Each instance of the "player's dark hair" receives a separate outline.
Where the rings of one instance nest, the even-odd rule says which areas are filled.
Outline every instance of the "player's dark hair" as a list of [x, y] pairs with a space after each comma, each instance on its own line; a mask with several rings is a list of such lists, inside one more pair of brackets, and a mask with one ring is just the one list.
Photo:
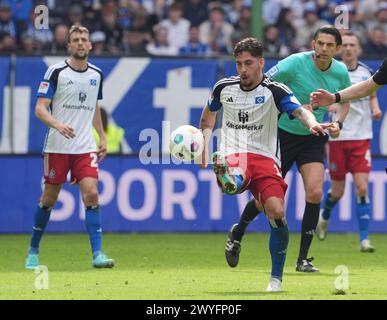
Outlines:
[[338, 29], [330, 25], [325, 25], [321, 27], [315, 32], [313, 38], [315, 41], [320, 33], [329, 34], [335, 37], [336, 44], [337, 46], [342, 45], [342, 38], [340, 33]]
[[245, 51], [250, 53], [253, 57], [263, 57], [263, 46], [261, 42], [256, 39], [252, 37], [250, 37], [242, 40], [237, 43], [234, 48], [234, 57], [238, 56], [240, 54]]

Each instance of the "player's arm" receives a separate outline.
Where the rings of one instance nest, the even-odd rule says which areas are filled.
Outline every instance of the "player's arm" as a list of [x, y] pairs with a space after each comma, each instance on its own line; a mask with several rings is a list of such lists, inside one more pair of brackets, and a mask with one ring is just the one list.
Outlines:
[[347, 102], [351, 100], [356, 100], [361, 98], [372, 94], [381, 87], [381, 86], [374, 82], [373, 77], [371, 77], [368, 79], [363, 81], [335, 93], [331, 93], [323, 89], [319, 89], [311, 94], [311, 104], [313, 107], [318, 106], [328, 106], [334, 103], [341, 102]]
[[97, 102], [96, 107], [96, 108], [93, 119], [93, 125], [99, 136], [99, 140], [97, 152], [98, 157], [99, 161], [101, 161], [105, 158], [107, 150], [106, 136], [103, 128], [100, 108]]
[[380, 120], [382, 117], [382, 112], [379, 103], [376, 93], [373, 93], [370, 97], [370, 104], [372, 116], [373, 120]]
[[203, 109], [200, 121], [200, 128], [202, 131], [204, 138], [204, 146], [200, 163], [199, 164], [201, 168], [206, 168], [208, 164], [209, 152], [208, 153], [210, 138], [211, 140], [212, 131], [215, 125], [216, 119], [217, 111], [211, 111], [208, 105], [208, 103]]
[[322, 124], [318, 123], [313, 113], [307, 109], [301, 106], [299, 108], [295, 109], [292, 113], [292, 115], [300, 121], [305, 127], [309, 129], [310, 133], [317, 136], [320, 135], [324, 135], [324, 129], [328, 128], [332, 126], [333, 125], [329, 123], [325, 124]]
[[65, 138], [70, 139], [75, 137], [75, 133], [73, 128], [70, 126], [66, 124], [64, 124], [56, 120], [51, 114], [48, 110], [51, 102], [51, 99], [42, 97], [38, 97], [37, 102], [35, 108], [35, 114], [39, 120], [40, 120], [48, 126], [55, 129], [59, 131], [59, 133], [65, 137]]
[[387, 84], [387, 59], [385, 59], [377, 72], [372, 76], [366, 80], [353, 85], [336, 93], [331, 93], [327, 91], [320, 89], [315, 92], [311, 93], [311, 102], [312, 106], [317, 105], [327, 106], [333, 103], [338, 102], [347, 102], [350, 100], [355, 100], [359, 99], [363, 97], [369, 96], [376, 92], [381, 86]]

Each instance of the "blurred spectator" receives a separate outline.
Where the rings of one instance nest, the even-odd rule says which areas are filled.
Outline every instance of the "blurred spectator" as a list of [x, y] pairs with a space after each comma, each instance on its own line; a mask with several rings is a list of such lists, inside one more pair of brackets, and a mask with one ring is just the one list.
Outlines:
[[183, 6], [183, 17], [190, 21], [191, 25], [195, 26], [199, 26], [202, 23], [208, 19], [208, 15], [207, 2], [206, 0], [185, 0]]
[[175, 47], [178, 50], [187, 43], [190, 24], [188, 20], [182, 17], [183, 14], [182, 7], [179, 3], [173, 3], [168, 10], [168, 18], [160, 22], [160, 25], [164, 27], [168, 30], [168, 41], [170, 45]]
[[36, 51], [42, 52], [43, 50], [47, 51], [50, 47], [53, 40], [53, 34], [51, 30], [49, 29], [36, 29], [35, 26], [35, 20], [38, 14], [37, 13], [36, 15], [34, 11], [31, 11], [30, 20], [25, 33], [24, 33], [22, 37], [25, 37], [24, 42], [29, 41], [27, 37], [31, 38], [34, 43], [34, 47]]
[[[124, 137], [125, 133], [124, 129], [116, 125], [111, 121], [109, 121], [109, 117], [105, 109], [102, 107], [100, 108], [101, 114], [101, 118], [103, 127], [106, 137], [107, 149], [107, 153], [112, 154], [118, 154], [122, 153], [122, 144]], [[93, 129], [93, 133], [97, 146], [99, 142], [99, 136], [95, 129]]]
[[298, 51], [299, 46], [296, 42], [296, 38], [297, 32], [295, 27], [293, 24], [293, 15], [291, 9], [287, 8], [282, 8], [280, 12], [277, 20], [276, 25], [279, 31], [279, 36], [281, 45], [284, 45], [289, 48], [291, 53]]
[[375, 13], [375, 19], [370, 21], [368, 24], [369, 29], [367, 30], [372, 30], [375, 26], [379, 26], [383, 28], [385, 33], [387, 33], [387, 1], [384, 1], [379, 4]]
[[245, 0], [232, 0], [231, 3], [230, 8], [229, 8], [225, 10], [227, 13], [227, 21], [234, 25], [237, 23], [240, 17], [242, 9], [245, 4]]
[[101, 31], [94, 31], [90, 36], [90, 40], [92, 44], [92, 49], [91, 54], [95, 56], [98, 56], [103, 55], [107, 52], [105, 46], [106, 37], [104, 33]]
[[168, 41], [168, 31], [165, 27], [158, 25], [159, 26], [155, 26], [155, 31], [154, 38], [146, 47], [147, 52], [152, 55], [157, 55], [170, 56], [177, 55], [178, 51], [176, 47], [170, 45]]
[[367, 37], [367, 30], [365, 26], [362, 21], [358, 21], [357, 18], [356, 11], [356, 7], [352, 4], [346, 4], [346, 6], [348, 10], [348, 28], [345, 30], [349, 30], [352, 32], [356, 33], [363, 45], [366, 41]]
[[33, 38], [33, 37], [25, 33], [24, 33], [21, 38], [21, 51], [23, 54], [32, 55], [38, 53], [40, 49], [36, 47], [36, 43]]
[[304, 50], [309, 50], [311, 41], [313, 37], [315, 32], [322, 26], [328, 24], [328, 22], [324, 20], [319, 19], [316, 9], [312, 7], [308, 7], [304, 9], [304, 22], [301, 26], [297, 28], [297, 42]]
[[130, 1], [128, 0], [119, 0], [118, 3], [118, 7], [117, 11], [118, 17], [118, 23], [123, 29], [127, 29], [130, 25], [131, 23], [129, 5], [130, 5]]
[[200, 42], [199, 39], [199, 30], [197, 26], [191, 26], [189, 32], [189, 39], [187, 43], [182, 47], [181, 47], [179, 52], [181, 55], [196, 56], [205, 56], [210, 54], [210, 52], [209, 47], [205, 44]]
[[169, 6], [173, 3], [174, 3], [174, 0], [143, 0], [139, 1], [142, 5], [147, 11], [150, 15], [150, 16], [154, 16], [156, 19], [156, 21], [160, 21], [164, 19], [167, 15], [168, 7]]
[[283, 2], [282, 0], [265, 0], [267, 1], [263, 1], [262, 8], [262, 9], [264, 24], [268, 25], [270, 24], [274, 24], [277, 22], [279, 14], [282, 8]]
[[243, 5], [240, 10], [240, 13], [237, 21], [234, 25], [234, 32], [232, 37], [235, 39], [239, 39], [240, 40], [247, 37], [251, 36], [251, 19], [252, 11], [251, 13], [251, 8], [252, 7]]
[[143, 41], [148, 42], [150, 42], [152, 38], [151, 33], [152, 35], [152, 28], [154, 27], [152, 19], [145, 8], [143, 6], [139, 6], [134, 12], [133, 15], [132, 24], [130, 28], [131, 31], [136, 31], [142, 34], [143, 40]]
[[290, 52], [289, 48], [284, 45], [280, 43], [279, 36], [279, 32], [278, 28], [274, 25], [267, 25], [264, 30], [264, 39], [263, 43], [264, 51], [264, 56], [267, 57], [278, 57], [282, 58], [287, 56], [291, 53]]
[[62, 55], [67, 53], [68, 36], [69, 30], [68, 26], [65, 24], [58, 24], [55, 28], [54, 35], [54, 39], [51, 46], [51, 54], [62, 54]]
[[228, 54], [232, 52], [232, 45], [231, 36], [234, 30], [232, 25], [225, 21], [225, 15], [223, 9], [219, 7], [214, 7], [210, 12], [209, 20], [202, 23], [199, 27], [199, 37], [200, 41], [206, 44], [210, 47], [212, 54], [217, 55], [224, 54]]
[[17, 37], [17, 42], [19, 43], [21, 39], [21, 35], [26, 31], [27, 27], [30, 17], [30, 13], [32, 10], [32, 1], [30, 0], [18, 0], [16, 1], [9, 1], [9, 3], [11, 7], [12, 14], [12, 18], [15, 24], [17, 34], [16, 39]]
[[128, 54], [134, 56], [143, 56], [147, 55], [147, 52], [146, 47], [147, 43], [146, 38], [145, 38], [143, 33], [133, 28], [129, 28], [129, 29], [125, 34], [125, 40], [123, 44], [123, 50], [125, 54]]
[[375, 26], [370, 32], [368, 42], [363, 46], [363, 50], [364, 54], [370, 57], [387, 57], [386, 34], [381, 26]]
[[122, 44], [123, 35], [123, 31], [122, 27], [118, 24], [117, 19], [117, 9], [113, 1], [106, 1], [102, 8], [101, 15], [102, 21], [95, 29], [104, 33], [106, 38], [105, 43], [107, 51], [112, 54], [118, 54], [120, 48]]
[[16, 48], [16, 43], [15, 38], [11, 36], [8, 32], [0, 31], [0, 53], [4, 53], [8, 54], [14, 52]]
[[82, 6], [78, 4], [71, 5], [68, 11], [68, 26], [70, 27], [73, 25], [83, 25], [83, 18], [84, 20], [83, 14], [83, 10]]
[[0, 32], [2, 32], [11, 36], [15, 41], [16, 37], [16, 28], [14, 23], [12, 20], [11, 8], [7, 1], [0, 1]]

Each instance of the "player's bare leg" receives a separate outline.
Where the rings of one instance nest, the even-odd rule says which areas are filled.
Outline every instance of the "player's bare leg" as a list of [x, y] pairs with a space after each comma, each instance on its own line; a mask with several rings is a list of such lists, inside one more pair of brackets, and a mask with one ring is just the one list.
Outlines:
[[86, 215], [85, 219], [91, 245], [93, 257], [92, 266], [98, 268], [112, 268], [115, 264], [113, 259], [108, 258], [102, 251], [102, 235], [101, 216], [99, 208], [98, 195], [98, 190], [97, 188], [98, 180], [94, 178], [88, 177], [83, 179], [79, 182], [79, 186], [81, 191], [83, 201], [86, 208]]
[[36, 269], [39, 265], [39, 248], [40, 242], [47, 224], [49, 220], [52, 208], [55, 204], [57, 200], [62, 184], [50, 184], [46, 183], [38, 205], [38, 207], [35, 213], [33, 230], [31, 239], [30, 246], [26, 260], [25, 267], [27, 269]]

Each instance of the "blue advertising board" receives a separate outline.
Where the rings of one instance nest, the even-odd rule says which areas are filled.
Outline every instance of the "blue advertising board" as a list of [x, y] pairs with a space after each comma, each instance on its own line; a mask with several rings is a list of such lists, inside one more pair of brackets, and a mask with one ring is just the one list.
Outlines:
[[[235, 196], [222, 195], [216, 183], [214, 173], [209, 169], [204, 170], [193, 164], [168, 164], [168, 159], [164, 159], [164, 164], [152, 164], [144, 165], [137, 157], [119, 156], [111, 157], [102, 162], [100, 169], [100, 202], [103, 215], [103, 224], [105, 232], [225, 232], [237, 220], [250, 196], [248, 192]], [[41, 193], [43, 164], [42, 158], [37, 156], [0, 156], [0, 174], [3, 186], [0, 195], [0, 233], [13, 232], [30, 232], [36, 206]], [[47, 230], [53, 232], [84, 232], [84, 210], [77, 186], [65, 184], [51, 216], [51, 220]], [[370, 232], [387, 232], [387, 188], [387, 175], [385, 171], [387, 159], [375, 159], [370, 177], [370, 197], [372, 204], [372, 214], [373, 220], [370, 224]], [[294, 169], [286, 177], [289, 187], [286, 197], [286, 215], [290, 231], [299, 231], [305, 203], [302, 179]], [[357, 226], [355, 211], [355, 199], [352, 182], [348, 175], [347, 184], [347, 192], [333, 213], [329, 229], [333, 232], [357, 232]], [[249, 230], [268, 231], [269, 227], [265, 217], [261, 215], [249, 228]], [[330, 186], [327, 181], [325, 187]]]

